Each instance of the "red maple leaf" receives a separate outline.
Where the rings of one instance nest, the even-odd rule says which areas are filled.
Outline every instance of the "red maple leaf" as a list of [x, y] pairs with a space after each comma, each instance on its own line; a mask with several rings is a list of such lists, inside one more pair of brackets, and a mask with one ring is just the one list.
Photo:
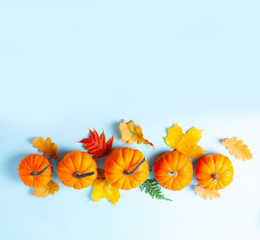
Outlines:
[[94, 134], [90, 129], [90, 134], [89, 138], [84, 139], [80, 141], [79, 142], [85, 145], [82, 147], [87, 150], [89, 154], [93, 155], [94, 158], [101, 158], [105, 156], [109, 153], [111, 149], [113, 144], [113, 140], [114, 136], [112, 136], [106, 143], [106, 138], [104, 132], [99, 136], [96, 130], [94, 128]]

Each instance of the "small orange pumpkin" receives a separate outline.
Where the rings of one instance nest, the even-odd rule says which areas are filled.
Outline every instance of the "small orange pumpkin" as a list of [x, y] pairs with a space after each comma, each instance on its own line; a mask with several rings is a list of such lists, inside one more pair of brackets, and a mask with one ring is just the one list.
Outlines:
[[193, 171], [193, 166], [191, 160], [184, 154], [176, 151], [172, 151], [166, 153], [159, 157], [154, 166], [154, 171], [155, 177], [157, 181], [159, 184], [167, 189], [172, 190], [178, 191], [181, 190], [186, 187], [191, 183], [193, 177], [194, 169]]
[[205, 156], [198, 162], [196, 172], [197, 180], [200, 186], [210, 190], [217, 190], [222, 189], [229, 185], [232, 181], [233, 180], [234, 170], [231, 162], [228, 157], [226, 157], [220, 154], [210, 154]]
[[22, 180], [24, 184], [30, 187], [39, 187], [44, 186], [48, 184], [52, 177], [53, 168], [50, 161], [46, 158], [40, 155], [36, 154], [32, 154], [21, 160], [21, 161], [18, 168], [19, 176], [21, 180]]
[[106, 179], [111, 185], [117, 188], [127, 190], [140, 186], [147, 178], [149, 174], [149, 169], [148, 164], [143, 155], [140, 151], [129, 148], [118, 148], [112, 151], [107, 157], [104, 163], [104, 171]]
[[78, 190], [80, 189], [89, 187], [96, 178], [97, 176], [97, 164], [95, 160], [91, 157], [91, 155], [85, 152], [75, 151], [72, 152], [67, 154], [66, 154], [63, 159], [59, 162], [57, 170], [57, 174], [59, 179], [61, 180], [64, 185], [71, 187]]

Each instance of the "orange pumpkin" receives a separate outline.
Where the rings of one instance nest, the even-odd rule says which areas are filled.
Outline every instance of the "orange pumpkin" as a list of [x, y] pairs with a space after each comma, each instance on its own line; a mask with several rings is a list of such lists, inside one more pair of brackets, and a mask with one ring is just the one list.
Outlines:
[[140, 186], [147, 178], [149, 174], [149, 169], [148, 164], [143, 155], [140, 151], [129, 148], [118, 148], [112, 151], [108, 156], [104, 164], [104, 171], [106, 179], [111, 185], [117, 188], [127, 190]]
[[63, 159], [59, 162], [57, 170], [57, 174], [59, 179], [61, 180], [64, 185], [71, 187], [78, 190], [90, 186], [97, 176], [97, 164], [90, 154], [83, 152], [77, 151], [73, 151], [73, 152], [66, 154]]
[[205, 156], [198, 162], [196, 172], [197, 180], [200, 186], [202, 186], [207, 189], [212, 190], [217, 190], [225, 188], [225, 187], [231, 183], [233, 179], [234, 171], [232, 164], [228, 157], [226, 157], [220, 154], [210, 154]]
[[159, 157], [154, 166], [154, 171], [155, 177], [159, 184], [167, 189], [172, 190], [178, 191], [181, 190], [186, 187], [191, 183], [193, 176], [194, 171], [193, 170], [193, 166], [191, 160], [184, 154], [176, 151], [172, 151], [166, 153]]
[[40, 155], [32, 154], [21, 160], [21, 161], [18, 168], [19, 176], [21, 180], [22, 180], [24, 184], [30, 187], [40, 187], [48, 184], [52, 177], [53, 168], [50, 161], [46, 158]]

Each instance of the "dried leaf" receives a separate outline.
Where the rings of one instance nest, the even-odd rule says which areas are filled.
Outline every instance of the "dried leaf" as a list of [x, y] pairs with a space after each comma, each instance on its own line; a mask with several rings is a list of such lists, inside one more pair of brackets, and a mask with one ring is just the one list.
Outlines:
[[45, 198], [51, 194], [54, 195], [55, 192], [58, 192], [60, 187], [59, 186], [57, 183], [51, 180], [47, 185], [40, 187], [34, 188], [34, 192], [33, 195], [39, 198]]
[[37, 137], [33, 142], [34, 147], [40, 152], [44, 153], [43, 155], [46, 157], [51, 157], [58, 160], [59, 156], [58, 155], [57, 147], [58, 147], [56, 143], [52, 143], [52, 139], [50, 138], [46, 138], [48, 139]]
[[198, 185], [194, 187], [195, 192], [198, 196], [202, 196], [205, 200], [209, 199], [211, 200], [216, 199], [221, 197], [220, 193], [216, 190], [208, 190], [203, 187], [199, 185]]
[[92, 184], [94, 188], [92, 193], [92, 197], [93, 201], [98, 201], [104, 198], [106, 198], [114, 205], [117, 203], [120, 197], [120, 193], [118, 188], [113, 187], [110, 183], [107, 182], [104, 175], [104, 171], [100, 169], [98, 169], [98, 175], [96, 179], [97, 180], [94, 180], [93, 184]]
[[237, 137], [232, 137], [234, 138], [227, 138], [221, 141], [222, 143], [227, 149], [232, 156], [235, 155], [235, 156], [238, 160], [242, 160], [244, 161], [249, 160], [253, 158], [253, 156], [250, 150], [247, 145], [246, 146], [242, 140], [239, 140], [238, 142]]
[[119, 127], [122, 135], [122, 140], [125, 144], [127, 141], [129, 145], [131, 145], [136, 142], [139, 144], [143, 143], [152, 146], [154, 149], [154, 145], [148, 141], [149, 140], [143, 138], [143, 134], [142, 129], [140, 126], [136, 126], [134, 122], [132, 120], [127, 123], [127, 122], [125, 119], [120, 125]]
[[114, 136], [113, 136], [106, 142], [106, 138], [104, 132], [99, 136], [96, 130], [94, 128], [94, 134], [90, 129], [90, 137], [82, 140], [78, 142], [85, 144], [84, 145], [83, 147], [87, 150], [89, 154], [94, 155], [93, 157], [96, 158], [101, 158], [107, 155], [111, 150], [113, 144], [113, 140]]
[[177, 124], [176, 123], [173, 127], [168, 129], [168, 133], [167, 137], [164, 138], [167, 145], [173, 149], [177, 149], [176, 150], [185, 154], [189, 157], [194, 159], [198, 159], [199, 158], [204, 154], [206, 153], [206, 150], [205, 150], [201, 147], [197, 145], [202, 136], [202, 130], [200, 130], [194, 127], [189, 130], [185, 133], [183, 133], [182, 128]]

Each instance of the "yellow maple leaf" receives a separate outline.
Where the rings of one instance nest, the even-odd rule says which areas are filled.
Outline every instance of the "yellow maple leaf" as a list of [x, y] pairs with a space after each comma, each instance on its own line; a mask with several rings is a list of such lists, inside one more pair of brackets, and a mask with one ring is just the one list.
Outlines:
[[107, 181], [105, 178], [104, 171], [100, 169], [98, 169], [98, 175], [97, 177], [92, 184], [92, 185], [94, 188], [92, 193], [92, 197], [93, 201], [98, 201], [104, 198], [106, 198], [114, 205], [117, 203], [120, 197], [120, 194], [119, 189], [114, 187], [109, 183]]
[[154, 145], [151, 143], [146, 139], [143, 136], [142, 128], [138, 125], [139, 126], [136, 126], [134, 121], [132, 121], [132, 120], [127, 123], [127, 122], [125, 119], [120, 125], [119, 127], [122, 135], [122, 140], [125, 144], [127, 141], [129, 145], [131, 145], [136, 142], [139, 144], [143, 143], [152, 146], [154, 149]]
[[205, 150], [201, 147], [197, 145], [202, 136], [202, 130], [200, 130], [194, 127], [189, 130], [185, 133], [183, 133], [182, 128], [177, 124], [176, 123], [173, 127], [168, 129], [168, 132], [167, 137], [164, 138], [167, 145], [173, 149], [174, 149], [185, 154], [189, 157], [194, 159], [198, 159], [199, 158], [204, 154], [206, 153], [206, 150]]
[[54, 195], [55, 192], [58, 192], [60, 187], [59, 186], [57, 183], [51, 180], [47, 185], [40, 187], [38, 187], [34, 188], [34, 192], [33, 195], [39, 198], [45, 198], [51, 194]]
[[209, 199], [211, 200], [216, 199], [221, 197], [221, 194], [216, 190], [208, 190], [203, 187], [199, 185], [198, 185], [194, 187], [195, 192], [198, 196], [202, 196], [205, 200]]
[[222, 143], [227, 149], [232, 156], [235, 155], [235, 156], [238, 160], [242, 160], [244, 161], [249, 160], [253, 158], [253, 156], [250, 150], [247, 145], [246, 146], [242, 140], [239, 140], [238, 142], [237, 137], [232, 137], [234, 138], [227, 138], [221, 141]]
[[48, 139], [37, 137], [33, 142], [34, 147], [40, 152], [44, 153], [44, 156], [49, 157], [53, 157], [51, 158], [59, 160], [58, 159], [59, 157], [57, 151], [57, 147], [58, 147], [56, 143], [52, 143], [52, 139], [50, 138], [46, 138]]

